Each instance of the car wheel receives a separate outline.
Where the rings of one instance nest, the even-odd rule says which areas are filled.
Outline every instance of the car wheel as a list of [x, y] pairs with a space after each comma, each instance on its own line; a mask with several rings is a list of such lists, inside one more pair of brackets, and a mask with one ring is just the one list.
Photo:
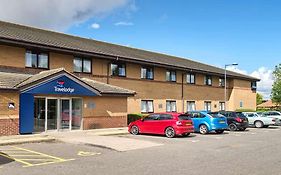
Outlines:
[[202, 124], [204, 125], [200, 125], [199, 130], [200, 134], [204, 134], [203, 135], [208, 133], [208, 129], [206, 125]]
[[264, 125], [262, 121], [255, 121], [254, 125], [255, 125], [256, 128], [262, 128]]
[[218, 134], [221, 134], [225, 131], [223, 130], [216, 130], [214, 131]]
[[262, 127], [267, 128], [269, 127], [269, 125], [265, 125]]
[[232, 122], [229, 126], [229, 130], [232, 131], [236, 131], [237, 129], [237, 125], [233, 123]]
[[139, 128], [135, 125], [133, 127], [132, 125], [130, 132], [132, 133], [130, 134], [137, 135], [139, 134]]
[[165, 133], [166, 137], [171, 138], [175, 137], [176, 133], [175, 135], [175, 131], [173, 127], [168, 127], [167, 129], [166, 127]]

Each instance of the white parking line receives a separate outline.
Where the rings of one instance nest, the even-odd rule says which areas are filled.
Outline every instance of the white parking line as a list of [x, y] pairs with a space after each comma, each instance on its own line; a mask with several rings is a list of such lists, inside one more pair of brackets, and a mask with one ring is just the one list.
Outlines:
[[191, 140], [192, 143], [195, 143], [201, 141], [199, 140]]

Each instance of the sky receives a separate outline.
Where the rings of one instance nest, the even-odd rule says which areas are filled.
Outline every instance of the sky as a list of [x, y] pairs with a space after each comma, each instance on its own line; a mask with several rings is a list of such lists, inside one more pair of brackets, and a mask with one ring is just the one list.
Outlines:
[[270, 98], [270, 93], [273, 81], [272, 73], [275, 65], [281, 63], [281, 9], [280, 11], [281, 1], [277, 0], [164, 0], [58, 0], [0, 0], [0, 20], [18, 23], [57, 31], [93, 39], [159, 52], [182, 57], [209, 64], [223, 68], [225, 64], [238, 63], [238, 66], [227, 68], [230, 70], [254, 76], [262, 80], [258, 83], [258, 90], [266, 99]]

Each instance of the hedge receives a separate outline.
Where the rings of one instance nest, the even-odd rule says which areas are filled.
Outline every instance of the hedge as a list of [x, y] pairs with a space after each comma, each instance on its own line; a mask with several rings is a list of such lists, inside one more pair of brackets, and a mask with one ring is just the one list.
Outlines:
[[146, 114], [128, 114], [127, 117], [127, 122], [128, 126], [130, 123], [143, 118], [147, 116]]

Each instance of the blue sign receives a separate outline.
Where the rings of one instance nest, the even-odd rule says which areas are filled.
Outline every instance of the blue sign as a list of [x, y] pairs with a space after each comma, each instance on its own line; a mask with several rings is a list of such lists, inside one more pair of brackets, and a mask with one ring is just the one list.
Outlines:
[[94, 96], [98, 95], [94, 92], [93, 93], [94, 90], [88, 88], [88, 86], [81, 84], [78, 83], [74, 81], [68, 77], [64, 75], [60, 77], [55, 79], [48, 82], [43, 83], [37, 86], [31, 88], [24, 92], [24, 93], [41, 94], [46, 94], [65, 95], [69, 95], [88, 96]]

